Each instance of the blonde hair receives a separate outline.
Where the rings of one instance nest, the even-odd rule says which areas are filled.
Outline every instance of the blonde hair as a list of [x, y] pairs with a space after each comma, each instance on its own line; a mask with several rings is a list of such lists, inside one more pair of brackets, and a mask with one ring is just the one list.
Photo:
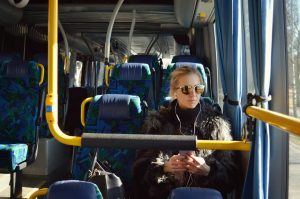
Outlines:
[[202, 77], [198, 70], [194, 68], [186, 66], [182, 66], [184, 67], [180, 67], [174, 70], [171, 74], [170, 86], [169, 95], [173, 100], [174, 98], [174, 94], [178, 87], [178, 83], [180, 78], [187, 75], [191, 75], [194, 74], [198, 76], [200, 80], [200, 84], [201, 83], [203, 84], [204, 82]]

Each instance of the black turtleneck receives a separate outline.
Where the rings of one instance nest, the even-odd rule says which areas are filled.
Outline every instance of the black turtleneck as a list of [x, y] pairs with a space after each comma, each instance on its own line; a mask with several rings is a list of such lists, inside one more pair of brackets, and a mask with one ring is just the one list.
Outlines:
[[[179, 125], [179, 122], [181, 122], [182, 130], [181, 128], [182, 133], [187, 134], [193, 134], [193, 128], [195, 120], [200, 110], [200, 104], [199, 104], [193, 109], [181, 109], [178, 104], [177, 101], [178, 100], [174, 100], [171, 105], [171, 109], [173, 114], [173, 119], [175, 122], [175, 123]], [[180, 121], [177, 120], [176, 113], [178, 116]]]

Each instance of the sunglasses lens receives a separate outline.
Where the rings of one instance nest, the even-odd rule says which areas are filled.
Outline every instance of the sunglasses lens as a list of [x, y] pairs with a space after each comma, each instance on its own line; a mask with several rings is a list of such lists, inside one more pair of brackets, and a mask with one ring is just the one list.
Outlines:
[[190, 90], [189, 86], [183, 86], [181, 89], [182, 93], [186, 95], [190, 94]]
[[205, 86], [203, 85], [198, 85], [196, 86], [195, 87], [195, 92], [198, 94], [200, 94], [204, 92], [204, 90]]
[[202, 94], [204, 91], [205, 86], [203, 85], [197, 85], [193, 87], [191, 86], [186, 86], [188, 85], [181, 87], [180, 88], [183, 94], [188, 95], [192, 93], [193, 91], [193, 89], [195, 89], [195, 93], [200, 94]]

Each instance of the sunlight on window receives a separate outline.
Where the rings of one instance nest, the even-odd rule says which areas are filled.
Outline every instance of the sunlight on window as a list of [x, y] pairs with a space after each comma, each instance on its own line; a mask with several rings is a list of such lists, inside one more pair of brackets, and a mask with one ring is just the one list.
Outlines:
[[[300, 118], [300, 62], [300, 5], [299, 1], [287, 0], [286, 3], [286, 22], [287, 44], [288, 60], [289, 98], [289, 114], [295, 117]], [[299, 198], [298, 194], [294, 191], [298, 190], [298, 182], [300, 178], [300, 140], [299, 136], [295, 136], [290, 133], [289, 150], [289, 199]]]

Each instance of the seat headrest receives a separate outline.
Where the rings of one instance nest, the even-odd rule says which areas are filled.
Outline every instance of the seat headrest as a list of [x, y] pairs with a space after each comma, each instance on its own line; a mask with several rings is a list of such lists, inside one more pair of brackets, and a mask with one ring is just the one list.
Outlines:
[[98, 118], [101, 119], [131, 119], [137, 117], [142, 111], [140, 103], [140, 99], [138, 96], [121, 94], [104, 94], [106, 95], [102, 95], [99, 99], [99, 111]]
[[184, 62], [200, 63], [201, 63], [200, 57], [199, 59], [198, 57], [191, 55], [176, 55], [178, 56], [174, 56], [171, 62], [171, 63]]
[[143, 80], [151, 78], [151, 72], [148, 64], [136, 63], [127, 63], [125, 64], [119, 64], [114, 67], [112, 74], [112, 78], [119, 80]]
[[158, 63], [158, 59], [157, 56], [153, 55], [133, 55], [129, 57], [128, 62], [133, 63], [145, 63], [147, 64], [152, 68], [158, 67], [154, 65]]
[[179, 199], [183, 198], [188, 199], [193, 199], [199, 197], [197, 196], [201, 196], [201, 199], [223, 199], [223, 198], [220, 192], [217, 190], [209, 188], [190, 187], [180, 187], [172, 190], [172, 191], [169, 198], [172, 199]]
[[197, 67], [198, 69], [199, 65], [203, 65], [202, 64], [190, 62], [178, 62], [176, 63], [175, 64], [176, 68], [182, 67], [185, 66], [191, 67], [196, 69]]
[[98, 188], [94, 183], [82, 181], [74, 180], [66, 180], [64, 181], [60, 181], [56, 182], [49, 187], [49, 190], [47, 194], [47, 198], [50, 199], [64, 199], [68, 198], [77, 199], [83, 198], [90, 199], [95, 199], [99, 197], [97, 196], [101, 196], [101, 193]]
[[28, 77], [28, 63], [26, 62], [16, 61], [12, 61], [7, 64], [6, 65], [6, 77], [13, 78], [24, 78]]

